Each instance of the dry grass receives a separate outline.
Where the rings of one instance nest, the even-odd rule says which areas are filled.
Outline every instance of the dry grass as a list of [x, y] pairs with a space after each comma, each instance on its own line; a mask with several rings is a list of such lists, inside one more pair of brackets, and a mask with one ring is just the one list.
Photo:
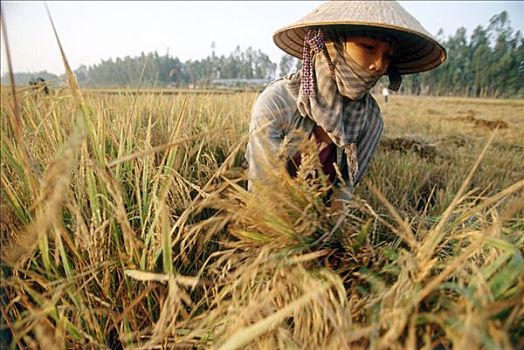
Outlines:
[[[168, 95], [123, 93], [119, 95], [88, 93], [80, 99], [65, 91], [53, 96], [33, 96], [29, 90], [19, 94], [23, 141], [30, 153], [29, 160], [11, 126], [14, 116], [9, 91], [2, 90], [1, 121], [1, 204], [3, 320], [13, 335], [12, 348], [172, 348], [263, 349], [342, 348], [407, 349], [424, 348], [515, 349], [524, 347], [523, 190], [524, 185], [522, 101], [396, 97], [382, 107], [386, 125], [385, 137], [364, 184], [360, 185], [345, 217], [328, 209], [321, 198], [330, 188], [323, 177], [291, 179], [279, 171], [253, 195], [244, 190], [243, 150], [254, 93]], [[497, 131], [480, 159], [493, 130], [456, 118], [467, 114], [479, 120], [503, 121], [508, 127]], [[306, 168], [319, 167], [314, 156], [303, 162]]]

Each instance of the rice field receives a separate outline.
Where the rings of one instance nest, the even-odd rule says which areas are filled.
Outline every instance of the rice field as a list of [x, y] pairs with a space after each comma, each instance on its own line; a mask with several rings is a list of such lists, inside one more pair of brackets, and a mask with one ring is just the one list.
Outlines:
[[[250, 111], [257, 92], [164, 94], [126, 91], [111, 94], [82, 91], [74, 87], [48, 96], [36, 96], [30, 91], [18, 91], [16, 108], [9, 89], [1, 90], [1, 185], [0, 228], [2, 243], [2, 345], [11, 348], [70, 349], [159, 349], [163, 348], [232, 349], [524, 349], [524, 161], [524, 101], [392, 96], [387, 104], [377, 97], [385, 120], [385, 133], [370, 169], [345, 214], [329, 209], [322, 198], [331, 189], [325, 178], [290, 177], [277, 169], [255, 196], [246, 191], [244, 155]], [[305, 169], [319, 167], [318, 160], [313, 155], [303, 161]]]

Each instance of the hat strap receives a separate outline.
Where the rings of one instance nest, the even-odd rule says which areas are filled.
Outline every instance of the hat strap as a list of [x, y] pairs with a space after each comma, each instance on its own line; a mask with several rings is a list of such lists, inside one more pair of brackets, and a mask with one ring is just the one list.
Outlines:
[[390, 63], [388, 67], [387, 73], [388, 75], [389, 80], [389, 84], [388, 89], [392, 90], [393, 91], [398, 91], [400, 87], [402, 82], [402, 78], [395, 65]]
[[329, 67], [333, 79], [335, 75], [335, 70], [326, 48], [325, 41], [325, 32], [320, 28], [316, 29], [309, 29], [304, 40], [303, 53], [303, 61], [301, 75], [301, 84], [302, 94], [308, 96], [315, 96], [313, 77], [312, 56], [312, 52], [317, 54], [321, 52], [325, 57]]

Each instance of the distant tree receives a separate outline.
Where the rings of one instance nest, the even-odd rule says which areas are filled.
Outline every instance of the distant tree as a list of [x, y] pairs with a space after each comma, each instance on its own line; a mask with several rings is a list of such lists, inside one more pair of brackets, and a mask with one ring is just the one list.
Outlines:
[[279, 65], [279, 74], [280, 76], [284, 76], [290, 74], [293, 69], [295, 68], [297, 59], [290, 55], [286, 54], [283, 54], [281, 58]]
[[473, 79], [472, 86], [472, 95], [476, 97], [480, 97], [484, 95], [488, 87], [488, 74], [491, 58], [491, 53], [489, 45], [489, 39], [486, 30], [481, 26], [477, 26], [471, 37], [469, 48], [471, 55], [471, 69], [470, 73]]
[[34, 92], [38, 94], [43, 94], [48, 95], [50, 91], [49, 90], [47, 83], [45, 79], [41, 77], [37, 77], [37, 78], [30, 80], [28, 84], [32, 86]]
[[295, 69], [296, 71], [300, 71], [302, 68], [302, 60], [296, 59]]
[[[17, 72], [13, 74], [15, 82], [15, 85], [19, 86], [28, 85], [30, 81], [38, 77], [42, 78], [46, 81], [48, 85], [53, 85], [57, 83], [62, 80], [60, 76], [46, 71], [40, 71], [38, 72], [29, 73], [23, 72]], [[4, 73], [1, 78], [1, 85], [10, 85], [9, 77], [8, 73]]]
[[[442, 29], [437, 35], [439, 40], [447, 50], [448, 58], [444, 64], [432, 71], [418, 74], [404, 76], [403, 91], [410, 93], [419, 93], [424, 90], [437, 95], [455, 95], [481, 97], [524, 97], [524, 91], [524, 43], [521, 32], [514, 33], [511, 27], [508, 14], [504, 11], [491, 18], [488, 27], [477, 26], [468, 41], [465, 28], [459, 28], [454, 35], [444, 39]], [[416, 85], [424, 88], [419, 90]]]

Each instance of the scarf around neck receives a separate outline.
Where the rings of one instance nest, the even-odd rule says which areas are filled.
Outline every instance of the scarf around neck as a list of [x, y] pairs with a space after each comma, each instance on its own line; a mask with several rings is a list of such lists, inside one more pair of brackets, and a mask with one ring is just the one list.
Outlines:
[[325, 43], [325, 49], [321, 46], [312, 57], [313, 83], [312, 81], [313, 91], [306, 91], [303, 79], [297, 100], [297, 107], [302, 116], [309, 117], [326, 132], [333, 142], [346, 153], [349, 177], [352, 183], [358, 174], [357, 145], [357, 139], [364, 133], [367, 123], [367, 119], [371, 117], [380, 117], [380, 110], [369, 94], [369, 90], [373, 87], [380, 78], [380, 76], [370, 74], [345, 53], [343, 40]]

